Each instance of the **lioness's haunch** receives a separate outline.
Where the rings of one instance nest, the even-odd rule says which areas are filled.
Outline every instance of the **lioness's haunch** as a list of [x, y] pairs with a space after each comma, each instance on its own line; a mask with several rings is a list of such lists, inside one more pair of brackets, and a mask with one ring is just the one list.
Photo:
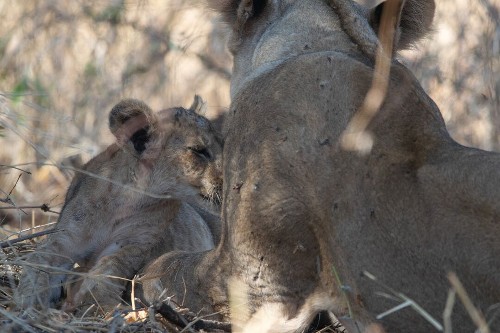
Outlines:
[[27, 257], [19, 289], [19, 303], [24, 307], [40, 305], [44, 307], [56, 305], [62, 298], [61, 289], [75, 263], [80, 266], [79, 270], [88, 272], [80, 276], [82, 280], [73, 286], [63, 307], [70, 311], [76, 306], [96, 303], [106, 310], [119, 303], [127, 282], [118, 278], [131, 279], [147, 262], [165, 252], [173, 250], [204, 251], [212, 248], [219, 237], [218, 212], [211, 212], [217, 205], [206, 203], [207, 199], [218, 203], [222, 184], [221, 165], [221, 140], [209, 121], [194, 111], [199, 101], [197, 96], [191, 109], [173, 108], [155, 113], [141, 101], [129, 99], [118, 103], [111, 111], [109, 117], [110, 130], [116, 136], [116, 142], [86, 164], [82, 170], [77, 171], [67, 193], [65, 203], [56, 226], [58, 232], [49, 236], [46, 242]]
[[[500, 332], [500, 319], [495, 320], [495, 305], [500, 301], [500, 155], [462, 146], [450, 139], [438, 108], [407, 69], [396, 60], [392, 61], [388, 93], [380, 110], [368, 128], [375, 138], [371, 151], [366, 156], [342, 149], [339, 139], [353, 115], [361, 106], [372, 81], [378, 39], [372, 27], [379, 26], [380, 8], [363, 8], [349, 0], [213, 0], [214, 6], [223, 13], [234, 30], [229, 44], [235, 58], [231, 83], [232, 105], [225, 125], [223, 215], [223, 236], [217, 248], [204, 254], [172, 253], [161, 257], [161, 265], [169, 268], [162, 277], [162, 283], [169, 286], [169, 293], [194, 311], [217, 312], [228, 318], [230, 299], [236, 327], [243, 327], [249, 332], [301, 332], [318, 312], [328, 309], [341, 318], [351, 314], [351, 333], [376, 320], [376, 316], [404, 303], [403, 309], [384, 315], [380, 322], [389, 333], [435, 332], [444, 325], [443, 315], [450, 287], [447, 272], [455, 272], [476, 306], [486, 315], [494, 332]], [[434, 11], [434, 0], [405, 0], [398, 32], [399, 47], [407, 47], [429, 30]], [[449, 318], [454, 332], [474, 332], [475, 326], [458, 298]], [[435, 322], [421, 314], [409, 299], [429, 313]], [[379, 282], [367, 278], [363, 271], [373, 274]]]

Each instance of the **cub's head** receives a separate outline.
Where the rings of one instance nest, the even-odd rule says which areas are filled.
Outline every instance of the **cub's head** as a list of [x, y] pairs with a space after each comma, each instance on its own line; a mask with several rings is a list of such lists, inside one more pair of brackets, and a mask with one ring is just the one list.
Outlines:
[[169, 195], [181, 199], [198, 194], [214, 202], [219, 202], [222, 185], [221, 157], [222, 151], [222, 140], [208, 119], [196, 113], [201, 108], [202, 99], [195, 95], [195, 101], [189, 109], [178, 107], [154, 112], [143, 102], [133, 99], [127, 99], [120, 102], [112, 108], [109, 117], [109, 123], [110, 129], [117, 139], [117, 144], [137, 161], [134, 174], [136, 184], [145, 191], [158, 195]]

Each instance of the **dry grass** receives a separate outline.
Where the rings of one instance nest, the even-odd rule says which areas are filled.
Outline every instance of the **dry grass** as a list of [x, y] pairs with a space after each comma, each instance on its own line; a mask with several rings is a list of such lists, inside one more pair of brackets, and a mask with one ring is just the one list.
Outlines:
[[[155, 306], [148, 306], [136, 299], [137, 307], [121, 305], [111, 313], [103, 313], [94, 306], [82, 311], [80, 315], [69, 314], [57, 309], [46, 309], [42, 311], [31, 308], [27, 310], [16, 309], [16, 286], [22, 273], [23, 261], [23, 255], [36, 250], [37, 242], [33, 240], [27, 242], [20, 242], [0, 249], [0, 326], [3, 332], [136, 332], [227, 332], [231, 331], [231, 324], [209, 320], [202, 316], [198, 316], [187, 309], [179, 309], [175, 310], [167, 304], [159, 304]], [[327, 333], [335, 333], [346, 332], [338, 322], [332, 326], [324, 327], [316, 332]], [[313, 329], [306, 332], [312, 333]], [[237, 317], [235, 322], [239, 322]]]
[[15, 308], [15, 287], [19, 280], [23, 265], [22, 256], [36, 250], [36, 242], [24, 242], [0, 249], [0, 326], [3, 332], [95, 332], [197, 332], [201, 329], [208, 332], [225, 332], [229, 330], [230, 324], [210, 321], [198, 317], [194, 314], [184, 310], [178, 312], [166, 305], [155, 307], [148, 307], [138, 300], [136, 309], [125, 305], [116, 308], [112, 313], [100, 313], [95, 307], [91, 307], [78, 316], [54, 309], [48, 309], [41, 311], [32, 308], [21, 311]]

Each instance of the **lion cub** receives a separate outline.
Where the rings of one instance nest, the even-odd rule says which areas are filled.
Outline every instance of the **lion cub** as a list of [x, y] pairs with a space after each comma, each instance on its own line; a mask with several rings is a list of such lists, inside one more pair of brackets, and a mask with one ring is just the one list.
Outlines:
[[203, 251], [213, 248], [219, 234], [218, 220], [211, 217], [210, 208], [215, 206], [206, 203], [207, 199], [213, 202], [219, 202], [222, 181], [221, 168], [222, 142], [209, 121], [195, 112], [201, 100], [197, 95], [191, 109], [173, 108], [154, 113], [144, 102], [131, 99], [122, 101], [113, 107], [109, 115], [109, 127], [117, 141], [91, 160], [76, 174], [67, 192], [66, 199], [57, 224], [58, 232], [49, 236], [46, 242], [26, 258], [26, 263], [19, 287], [20, 304], [24, 307], [39, 305], [43, 307], [56, 306], [63, 296], [62, 287], [76, 262], [84, 272], [81, 282], [74, 284], [63, 306], [66, 311], [81, 305], [96, 303], [105, 310], [109, 310], [120, 302], [127, 283], [126, 279], [130, 279], [151, 260], [170, 250]]

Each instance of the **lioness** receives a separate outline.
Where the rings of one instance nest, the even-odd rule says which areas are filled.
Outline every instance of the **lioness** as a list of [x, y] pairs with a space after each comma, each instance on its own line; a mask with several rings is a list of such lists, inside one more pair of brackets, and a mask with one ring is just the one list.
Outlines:
[[[370, 9], [348, 0], [213, 0], [214, 4], [234, 29], [230, 45], [234, 58], [234, 72], [231, 83], [232, 105], [225, 125], [223, 215], [223, 236], [217, 248], [204, 254], [174, 253], [163, 256], [160, 264], [167, 268], [161, 281], [193, 310], [220, 311], [225, 318], [229, 316], [228, 300], [231, 293], [235, 321], [246, 331], [301, 332], [319, 311], [329, 310], [339, 317], [350, 316], [351, 332], [363, 332], [363, 326], [376, 320], [376, 316], [403, 304], [399, 310], [383, 315], [380, 322], [389, 333], [434, 332], [443, 329], [449, 321], [454, 332], [473, 332], [475, 326], [458, 298], [453, 308], [446, 306], [450, 286], [446, 273], [455, 272], [475, 305], [485, 314], [493, 332], [500, 331], [499, 319], [495, 321], [495, 306], [500, 299], [500, 155], [461, 146], [449, 137], [439, 110], [409, 71], [396, 60], [392, 61], [388, 95], [369, 128], [375, 138], [370, 153], [363, 155], [342, 149], [339, 140], [350, 119], [362, 104], [373, 77], [375, 51], [379, 43], [373, 27], [378, 26], [383, 0]], [[429, 30], [434, 11], [434, 0], [406, 0], [398, 29], [398, 48], [409, 46]], [[239, 305], [233, 285], [246, 288]], [[265, 328], [257, 329], [254, 324], [267, 320]], [[444, 307], [452, 314], [443, 319]], [[238, 283], [227, 285], [230, 278]]]
[[197, 96], [191, 109], [173, 108], [155, 113], [142, 101], [130, 99], [124, 100], [113, 107], [109, 115], [109, 127], [117, 141], [87, 163], [75, 176], [68, 190], [65, 202], [56, 227], [60, 231], [49, 236], [46, 242], [27, 258], [19, 289], [20, 302], [24, 308], [39, 303], [42, 307], [55, 306], [62, 296], [61, 287], [76, 262], [80, 267], [80, 271], [88, 271], [83, 280], [75, 285], [63, 306], [64, 310], [71, 310], [83, 303], [94, 302], [106, 310], [118, 304], [126, 285], [125, 279], [131, 279], [149, 261], [164, 252], [173, 250], [204, 251], [213, 248], [219, 236], [219, 225], [205, 199], [215, 202], [220, 199], [221, 181], [221, 139], [208, 120], [194, 111], [200, 101]]

